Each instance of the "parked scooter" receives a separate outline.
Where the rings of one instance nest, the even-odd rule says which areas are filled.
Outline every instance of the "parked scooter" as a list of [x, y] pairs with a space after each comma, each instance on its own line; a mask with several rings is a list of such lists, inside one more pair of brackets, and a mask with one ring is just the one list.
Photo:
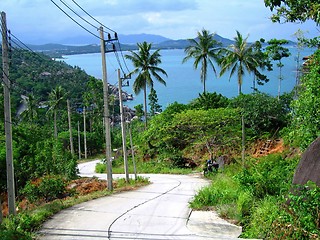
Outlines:
[[211, 172], [217, 172], [219, 167], [219, 165], [216, 161], [209, 159], [208, 161], [207, 159], [206, 165], [204, 169], [204, 175], [205, 175]]

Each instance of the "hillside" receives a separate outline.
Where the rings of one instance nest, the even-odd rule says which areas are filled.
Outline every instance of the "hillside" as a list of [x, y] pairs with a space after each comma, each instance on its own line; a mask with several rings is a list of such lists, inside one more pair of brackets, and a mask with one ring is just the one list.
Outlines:
[[[152, 43], [152, 47], [155, 49], [184, 49], [189, 45], [189, 41], [186, 39], [174, 40], [163, 37], [158, 35], [140, 34], [133, 35], [120, 35], [119, 40], [121, 45], [115, 47], [124, 51], [131, 50], [136, 50], [137, 48], [136, 44], [140, 42], [146, 41]], [[51, 44], [37, 45], [28, 45], [31, 49], [35, 51], [42, 52], [47, 55], [58, 58], [64, 55], [69, 55], [91, 53], [97, 53], [101, 51], [99, 44], [73, 45], [57, 44], [49, 43]], [[223, 46], [227, 46], [233, 43], [231, 39], [224, 38], [216, 34], [214, 37], [215, 40], [222, 43]]]

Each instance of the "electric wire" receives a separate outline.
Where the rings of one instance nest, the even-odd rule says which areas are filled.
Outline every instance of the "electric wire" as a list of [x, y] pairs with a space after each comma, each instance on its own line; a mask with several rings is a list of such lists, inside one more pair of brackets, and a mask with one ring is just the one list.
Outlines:
[[98, 23], [105, 28], [112, 32], [116, 33], [115, 31], [110, 28], [106, 26], [95, 18], [90, 14], [83, 8], [74, 0], [71, 1], [76, 5], [85, 13], [92, 19]]
[[98, 30], [100, 28], [94, 25], [84, 18], [79, 14], [71, 7], [65, 2], [62, 0], [59, 1], [63, 3], [63, 5], [64, 5], [71, 11], [84, 21], [88, 24], [94, 28]]
[[121, 55], [125, 66], [127, 71], [128, 71], [129, 74], [130, 72], [130, 71], [126, 63], [125, 59], [123, 55], [123, 52], [121, 48], [121, 44], [118, 38], [118, 42]]
[[78, 22], [73, 18], [65, 11], [57, 4], [52, 0], [50, 0], [54, 5], [68, 17], [79, 26], [92, 35], [99, 39], [101, 39], [100, 37], [91, 31], [86, 28]]
[[[92, 19], [98, 23], [105, 28], [115, 33], [116, 35], [116, 32], [99, 21], [95, 18], [82, 7], [74, 0], [72, 0], [73, 3], [85, 13]], [[71, 11], [88, 24], [96, 29], [98, 29], [95, 25], [91, 23], [81, 16], [75, 10], [62, 0], [59, 1], [64, 5]], [[91, 34], [92, 34], [98, 38], [101, 39], [101, 38], [84, 27], [74, 19], [68, 14], [57, 4], [52, 0], [50, 1], [57, 7], [72, 20], [78, 25], [80, 26]], [[122, 59], [126, 68], [129, 74], [130, 71], [126, 63], [121, 49], [121, 45], [119, 39], [117, 38], [118, 43], [120, 52], [121, 52]], [[125, 71], [123, 69], [119, 56], [118, 57], [116, 53], [116, 57], [120, 68], [123, 73], [124, 75], [125, 73]]]

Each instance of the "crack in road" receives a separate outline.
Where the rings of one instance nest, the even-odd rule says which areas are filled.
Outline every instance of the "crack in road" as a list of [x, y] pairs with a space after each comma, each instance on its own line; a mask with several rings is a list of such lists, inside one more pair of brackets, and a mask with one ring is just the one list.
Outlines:
[[181, 181], [177, 180], [173, 180], [179, 183], [178, 184], [170, 189], [156, 196], [141, 203], [127, 210], [127, 211], [120, 215], [109, 225], [108, 230], [108, 239], [110, 240], [112, 231], [111, 232], [111, 228], [119, 219], [127, 214], [133, 210], [141, 206], [158, 198], [167, 194], [177, 188], [181, 185]]

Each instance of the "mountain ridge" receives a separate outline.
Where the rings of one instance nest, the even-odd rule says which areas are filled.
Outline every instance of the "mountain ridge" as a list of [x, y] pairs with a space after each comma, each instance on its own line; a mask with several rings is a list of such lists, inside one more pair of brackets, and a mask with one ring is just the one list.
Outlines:
[[[175, 40], [164, 37], [160, 35], [148, 34], [143, 33], [141, 34], [119, 35], [119, 42], [121, 42], [119, 47], [119, 43], [115, 43], [116, 49], [120, 49], [124, 51], [133, 50], [137, 50], [137, 43], [145, 41], [151, 43], [153, 49], [183, 49], [190, 45], [189, 39], [183, 39]], [[49, 43], [40, 45], [28, 44], [28, 47], [34, 51], [41, 52], [52, 57], [58, 58], [64, 55], [70, 55], [90, 53], [97, 53], [101, 51], [99, 44], [86, 44], [70, 45], [58, 43]], [[234, 41], [223, 37], [215, 33], [214, 38], [216, 41], [221, 42], [224, 47], [234, 43]]]

